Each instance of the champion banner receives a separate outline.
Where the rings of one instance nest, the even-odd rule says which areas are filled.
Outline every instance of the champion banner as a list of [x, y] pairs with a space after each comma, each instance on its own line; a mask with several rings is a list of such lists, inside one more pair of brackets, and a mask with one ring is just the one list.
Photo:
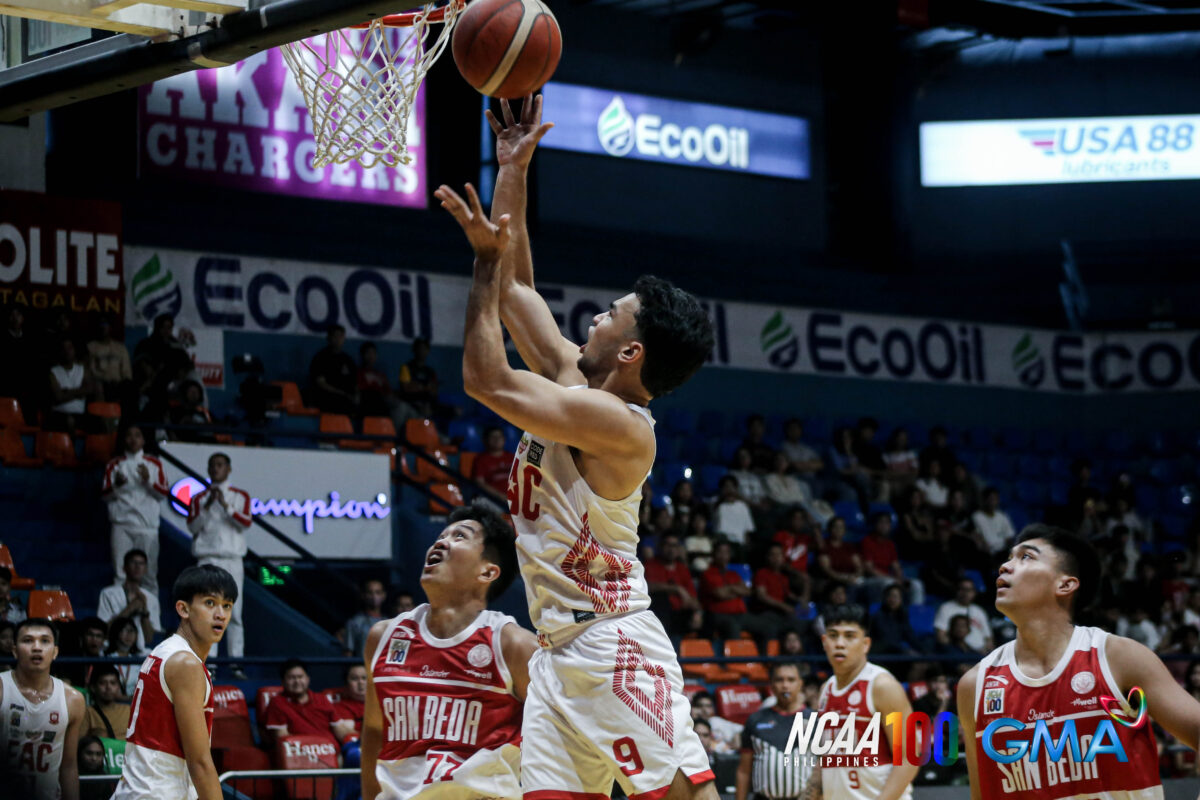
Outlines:
[[[1200, 331], [1086, 334], [955, 321], [717, 301], [706, 302], [718, 335], [710, 366], [840, 378], [856, 378], [1073, 393], [1200, 391]], [[252, 332], [271, 332], [320, 336], [332, 323], [344, 324], [353, 338], [402, 340], [423, 336], [436, 345], [462, 346], [463, 312], [469, 284], [468, 277], [390, 268], [371, 268], [135, 247], [127, 247], [128, 322], [134, 323], [164, 312], [174, 313], [180, 325]], [[582, 343], [592, 319], [626, 290], [538, 284], [565, 337]]]

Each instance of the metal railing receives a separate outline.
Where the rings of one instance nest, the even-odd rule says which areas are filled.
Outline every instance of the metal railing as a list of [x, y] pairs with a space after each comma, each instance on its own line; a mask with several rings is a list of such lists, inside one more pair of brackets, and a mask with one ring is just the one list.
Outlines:
[[[361, 796], [360, 770], [356, 768], [322, 768], [318, 769], [266, 770], [236, 770], [220, 773], [219, 780], [223, 794], [236, 800], [254, 800], [276, 796], [317, 800], [359, 800]], [[274, 791], [279, 784], [283, 784], [283, 794]]]

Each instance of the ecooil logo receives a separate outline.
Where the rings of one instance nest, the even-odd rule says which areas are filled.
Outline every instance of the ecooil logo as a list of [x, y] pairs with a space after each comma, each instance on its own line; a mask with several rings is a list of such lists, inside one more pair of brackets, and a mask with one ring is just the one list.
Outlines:
[[1039, 349], [1034, 343], [1031, 335], [1027, 332], [1018, 342], [1013, 350], [1012, 357], [1013, 368], [1022, 384], [1030, 388], [1036, 388], [1043, 382], [1046, 372], [1046, 362]]
[[785, 319], [781, 311], [777, 311], [764, 326], [760, 334], [760, 343], [763, 351], [768, 357], [768, 361], [774, 366], [780, 369], [789, 369], [795, 364], [799, 356], [799, 343], [792, 327]]
[[615, 96], [600, 115], [597, 125], [598, 134], [601, 144], [605, 151], [614, 156], [620, 157], [629, 153], [634, 148], [634, 119], [625, 106], [620, 96]]

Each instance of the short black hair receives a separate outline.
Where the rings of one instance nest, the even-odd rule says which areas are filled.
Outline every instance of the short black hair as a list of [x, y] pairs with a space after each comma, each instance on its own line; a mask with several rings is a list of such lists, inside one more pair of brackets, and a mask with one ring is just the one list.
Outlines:
[[712, 727], [710, 722], [706, 719], [701, 717], [693, 720], [693, 729], [699, 726], [705, 727], [711, 736], [712, 731]]
[[638, 298], [640, 307], [635, 316], [639, 341], [645, 346], [641, 372], [642, 385], [654, 397], [666, 395], [687, 381], [710, 358], [715, 342], [713, 327], [708, 315], [696, 297], [665, 280], [649, 275], [642, 275], [635, 283], [633, 289]]
[[210, 564], [208, 565], [196, 565], [188, 567], [182, 571], [174, 583], [172, 593], [173, 602], [183, 601], [190, 604], [197, 595], [221, 595], [225, 600], [236, 602], [238, 595], [238, 587], [231, 574], [222, 568]]
[[154, 317], [153, 324], [153, 328], [156, 330], [163, 321], [170, 321], [173, 325], [175, 317], [170, 313], [162, 313]]
[[123, 566], [127, 567], [132, 558], [139, 556], [148, 562], [148, 556], [146, 552], [139, 548], [132, 548], [124, 554], [122, 561]]
[[11, 583], [12, 579], [12, 571], [6, 567], [0, 566], [0, 579], [6, 582]]
[[706, 690], [701, 690], [692, 695], [690, 702], [693, 707], [697, 705], [701, 700], [706, 699], [715, 702], [714, 696]]
[[799, 664], [791, 661], [778, 661], [770, 664], [769, 669], [769, 679], [773, 680], [779, 669], [786, 668], [796, 669], [798, 677], [802, 677]]
[[93, 666], [88, 681], [89, 687], [93, 687], [98, 685], [101, 678], [108, 676], [115, 677], [120, 682], [120, 673], [114, 664], [101, 663]]
[[868, 631], [868, 627], [866, 610], [860, 604], [849, 603], [835, 606], [823, 614], [824, 624], [827, 629], [835, 625], [844, 624], [851, 624], [859, 626], [864, 632]]
[[1062, 571], [1078, 580], [1079, 586], [1074, 595], [1070, 611], [1073, 619], [1092, 604], [1097, 594], [1101, 570], [1098, 556], [1091, 544], [1081, 537], [1064, 529], [1042, 523], [1033, 523], [1024, 528], [1017, 538], [1016, 545], [1035, 539], [1043, 539], [1057, 553]]
[[332, 336], [333, 334], [338, 332], [345, 333], [346, 331], [345, 327], [340, 324], [335, 323], [327, 327], [326, 332], [326, 337], [328, 338]]
[[369, 341], [365, 341], [359, 346], [359, 351], [360, 357], [365, 354], [369, 350], [373, 350], [377, 352], [377, 345], [373, 342]]
[[357, 661], [347, 665], [343, 673], [343, 682], [348, 684], [349, 676], [351, 671], [356, 668], [365, 668], [365, 664], [361, 661]]
[[232, 465], [232, 461], [229, 455], [222, 451], [217, 451], [210, 454], [207, 463], [211, 464], [212, 460], [219, 457], [225, 459], [227, 464]]
[[981, 495], [982, 497], [986, 497], [993, 494], [999, 497], [999, 489], [994, 486], [990, 486], [985, 488]]
[[486, 599], [490, 602], [501, 596], [515, 580], [519, 568], [515, 545], [516, 537], [514, 528], [504, 517], [492, 507], [480, 499], [470, 504], [455, 509], [448, 517], [449, 524], [467, 520], [479, 522], [483, 530], [483, 557], [500, 567], [500, 576], [489, 585]]
[[306, 674], [310, 674], [307, 664], [301, 659], [293, 657], [286, 660], [279, 668], [279, 675], [281, 680], [285, 677], [288, 672], [298, 667], [304, 670]]
[[80, 619], [76, 624], [81, 635], [90, 630], [100, 630], [107, 639], [108, 627], [108, 623], [96, 616], [91, 616]]
[[58, 646], [60, 633], [58, 626], [51, 620], [47, 618], [34, 617], [30, 617], [16, 623], [14, 633], [14, 641], [19, 640], [22, 631], [27, 628], [36, 627], [43, 627], [47, 628], [51, 631], [54, 644]]

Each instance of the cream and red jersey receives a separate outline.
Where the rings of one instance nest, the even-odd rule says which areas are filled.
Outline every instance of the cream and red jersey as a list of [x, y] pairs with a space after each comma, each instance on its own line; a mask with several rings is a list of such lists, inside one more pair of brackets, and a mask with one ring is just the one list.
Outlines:
[[[974, 710], [976, 759], [983, 800], [1093, 800], [1099, 796], [1109, 800], [1162, 800], [1163, 791], [1159, 777], [1156, 742], [1148, 722], [1136, 729], [1113, 722], [1100, 699], [1105, 696], [1116, 699], [1125, 716], [1134, 718], [1122, 688], [1116, 685], [1105, 651], [1108, 633], [1098, 628], [1077, 626], [1062, 657], [1052, 671], [1040, 678], [1027, 677], [1016, 662], [1014, 641], [1000, 646], [980, 662], [976, 678]], [[995, 732], [991, 744], [1001, 752], [1008, 741], [1032, 742], [1041, 721], [1054, 742], [1060, 742], [1066, 722], [1073, 721], [1082, 756], [1106, 719], [1129, 759], [1122, 763], [1114, 753], [1097, 753], [1092, 762], [1075, 761], [1069, 744], [1056, 762], [1042, 747], [1034, 761], [1032, 751], [1010, 765], [993, 761], [984, 751], [983, 740], [987, 725], [1007, 717], [1024, 725], [1023, 731], [1007, 726]]]
[[450, 639], [436, 638], [427, 627], [429, 604], [424, 604], [390, 621], [373, 654], [371, 675], [382, 713], [383, 733], [377, 771], [385, 797], [412, 797], [433, 783], [460, 780], [454, 774], [457, 768], [481, 751], [498, 751], [506, 745], [519, 746], [523, 704], [514, 694], [513, 680], [502, 653], [501, 630], [516, 620], [498, 612], [485, 610], [465, 629]]
[[[189, 506], [187, 527], [193, 535], [192, 552], [193, 557], [238, 558], [246, 556], [248, 549], [245, 530], [252, 524], [251, 509], [251, 499], [247, 492], [232, 486], [226, 481], [213, 484], [208, 488], [192, 497]], [[220, 491], [220, 500], [214, 499], [215, 489]]]
[[22, 694], [14, 679], [15, 671], [0, 673], [0, 695], [4, 699], [0, 717], [0, 744], [4, 749], [0, 770], [0, 796], [17, 800], [57, 800], [61, 797], [60, 770], [69, 722], [66, 687], [61, 679], [53, 678], [51, 696], [39, 703], [34, 703]]
[[[110, 460], [105, 470], [101, 496], [107, 502], [110, 521], [113, 525], [125, 528], [158, 530], [161, 500], [169, 494], [165, 471], [159, 458], [139, 452], [131, 454], [127, 453]], [[148, 469], [148, 480], [143, 480], [138, 471], [142, 464]], [[118, 484], [117, 475], [124, 476], [124, 482]]]
[[[517, 533], [517, 550], [531, 618], [544, 645], [557, 632], [598, 617], [649, 608], [650, 599], [642, 565], [637, 557], [639, 509], [642, 493], [641, 486], [626, 498], [611, 501], [594, 493], [579, 472], [570, 446], [525, 432], [518, 446], [509, 477], [508, 507]], [[626, 404], [653, 428], [654, 420], [647, 408], [633, 404]]]
[[[165, 662], [181, 651], [203, 663], [183, 637], [174, 634], [155, 647], [142, 664], [134, 693], [126, 741], [124, 770], [112, 800], [162, 800], [166, 798], [197, 797], [191, 780], [175, 715], [174, 700], [164, 674]], [[204, 669], [206, 683], [204, 712], [210, 738], [213, 723], [214, 701], [211, 679]]]
[[[887, 674], [887, 670], [867, 661], [857, 674], [843, 688], [838, 688], [836, 676], [831, 677], [823, 684], [819, 696], [818, 709], [820, 713], [833, 712], [838, 714], [839, 719], [836, 729], [825, 728], [825, 736], [834, 738], [850, 720], [853, 714], [855, 727], [854, 742], [862, 741], [876, 711], [873, 700], [875, 681], [881, 674]], [[861, 750], [862, 766], [870, 767], [890, 765], [892, 757], [885, 735], [887, 731], [881, 724], [878, 747]]]

